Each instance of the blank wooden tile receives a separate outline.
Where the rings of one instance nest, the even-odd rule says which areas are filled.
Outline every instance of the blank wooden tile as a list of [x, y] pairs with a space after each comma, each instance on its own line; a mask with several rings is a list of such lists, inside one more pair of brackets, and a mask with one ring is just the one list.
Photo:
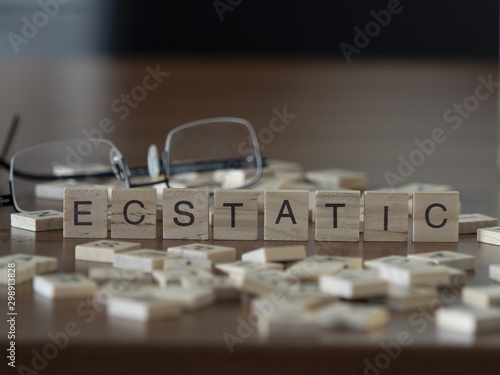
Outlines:
[[63, 213], [58, 211], [50, 210], [42, 210], [44, 211], [39, 211], [16, 213], [11, 213], [11, 226], [17, 228], [38, 232], [42, 231], [59, 230], [63, 228]]
[[364, 261], [364, 266], [368, 268], [379, 268], [388, 265], [403, 265], [407, 264], [424, 265], [428, 264], [429, 262], [413, 259], [406, 256], [394, 255], [383, 257]]
[[454, 307], [447, 307], [437, 310], [435, 314], [435, 324], [438, 329], [461, 334], [473, 335], [479, 333], [486, 332], [490, 333], [500, 331], [500, 311], [497, 309], [480, 309], [464, 306], [458, 306]]
[[189, 245], [174, 246], [167, 249], [168, 253], [176, 254], [180, 255], [184, 258], [189, 259], [208, 259], [215, 263], [221, 263], [234, 262], [236, 259], [236, 249], [232, 247], [220, 246], [205, 244], [187, 244]]
[[290, 335], [293, 337], [317, 337], [319, 328], [318, 329], [315, 312], [311, 311], [304, 312], [290, 311], [274, 311], [270, 313], [260, 313], [256, 311], [253, 313], [260, 317], [259, 318], [257, 329], [260, 338], [268, 338], [269, 336], [276, 335], [280, 337], [281, 339]]
[[479, 286], [465, 286], [462, 290], [462, 302], [467, 305], [479, 308], [483, 308], [486, 309], [491, 308], [495, 308], [500, 309], [500, 285], [483, 285]]
[[480, 242], [495, 245], [500, 246], [500, 226], [499, 226], [494, 227], [477, 229], [477, 241]]
[[114, 259], [116, 253], [125, 252], [140, 249], [142, 245], [139, 243], [109, 240], [101, 240], [78, 245], [75, 248], [75, 260], [81, 260], [99, 262], [113, 263]]
[[213, 235], [215, 240], [257, 240], [258, 204], [258, 193], [254, 191], [242, 190], [216, 190], [214, 194], [214, 222]]
[[335, 302], [318, 309], [315, 315], [315, 320], [320, 327], [329, 329], [334, 328], [339, 328], [345, 330], [359, 332], [368, 332], [380, 329], [387, 326], [390, 321], [390, 315], [388, 311], [385, 307], [356, 304], [341, 302]]
[[415, 192], [413, 195], [413, 242], [458, 242], [459, 192]]
[[308, 241], [309, 209], [309, 192], [305, 191], [293, 191], [278, 190], [274, 191], [265, 191], [264, 218], [264, 240]]
[[64, 188], [64, 208], [63, 237], [68, 238], [107, 238], [108, 204], [108, 189], [105, 187], [93, 187], [91, 188]]
[[500, 264], [490, 264], [489, 267], [489, 278], [495, 281], [500, 282]]
[[408, 197], [407, 193], [383, 192], [370, 191], [365, 193], [364, 200], [364, 241], [404, 242], [408, 240]]
[[467, 273], [464, 271], [458, 268], [442, 265], [439, 266], [449, 273], [449, 277], [448, 281], [438, 285], [439, 288], [461, 288], [466, 284], [467, 280]]
[[88, 274], [89, 278], [91, 279], [100, 281], [105, 280], [128, 280], [126, 281], [135, 280], [144, 280], [146, 277], [145, 273], [135, 270], [130, 270], [110, 268], [93, 268], [89, 269]]
[[306, 249], [304, 245], [289, 245], [285, 246], [267, 246], [254, 250], [244, 253], [241, 258], [244, 261], [250, 261], [262, 263], [271, 262], [284, 262], [300, 260], [306, 258]]
[[152, 239], [156, 238], [156, 209], [157, 195], [155, 189], [137, 189], [113, 189], [112, 194], [112, 210], [111, 237], [118, 239]]
[[315, 241], [359, 241], [360, 225], [360, 191], [316, 191], [315, 214]]
[[[309, 295], [303, 294], [293, 294], [285, 293], [274, 307], [276, 312], [298, 312], [305, 313], [309, 311], [313, 311], [337, 300], [337, 298], [330, 294]], [[269, 299], [265, 296], [254, 299], [252, 303], [252, 310], [259, 311], [265, 311], [267, 305], [269, 307]]]
[[305, 173], [305, 178], [309, 181], [316, 183], [321, 189], [334, 189], [343, 188], [357, 190], [365, 190], [367, 183], [367, 174], [363, 172], [352, 171], [332, 168], [333, 169], [328, 169], [309, 171]]
[[33, 282], [33, 288], [35, 292], [49, 299], [68, 299], [90, 297], [96, 293], [97, 289], [95, 282], [80, 274], [64, 273], [63, 274], [39, 275], [35, 275]]
[[208, 240], [209, 236], [209, 191], [198, 189], [164, 189], [163, 194], [163, 239], [170, 239]]
[[180, 317], [184, 308], [181, 303], [176, 301], [168, 300], [156, 295], [155, 290], [139, 293], [135, 292], [124, 293], [119, 295], [112, 295], [107, 304], [107, 314], [111, 317], [136, 321], [140, 322], [155, 321]]
[[[36, 264], [33, 262], [23, 262], [22, 260], [18, 260], [12, 259], [12, 255], [7, 255], [9, 256], [0, 257], [0, 285], [14, 284], [18, 285], [32, 280], [36, 273]], [[11, 275], [15, 275], [15, 282], [12, 282]], [[15, 268], [11, 267], [12, 263], [15, 263]]]
[[334, 275], [321, 275], [319, 278], [320, 289], [325, 292], [347, 299], [353, 299], [374, 297], [387, 295], [389, 284], [381, 278], [376, 270], [346, 269]]
[[426, 262], [433, 263], [441, 265], [445, 265], [463, 270], [475, 270], [475, 257], [470, 255], [461, 253], [443, 250], [443, 251], [430, 252], [426, 253], [414, 254], [408, 255], [409, 258], [414, 259], [421, 260]]
[[114, 254], [115, 255], [112, 267], [120, 269], [136, 270], [148, 273], [152, 273], [155, 270], [162, 269], [164, 265], [164, 260], [169, 259], [180, 258], [180, 255], [173, 254], [158, 250], [148, 249], [141, 249], [128, 252]]
[[498, 225], [498, 219], [485, 215], [477, 213], [471, 214], [459, 214], [459, 234], [476, 234], [478, 229], [483, 228], [493, 227]]

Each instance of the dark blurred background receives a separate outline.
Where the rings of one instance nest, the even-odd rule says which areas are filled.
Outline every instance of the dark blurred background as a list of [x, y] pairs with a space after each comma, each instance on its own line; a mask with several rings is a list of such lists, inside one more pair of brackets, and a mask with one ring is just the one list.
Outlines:
[[[372, 31], [376, 34], [360, 54], [365, 57], [384, 56], [463, 58], [496, 58], [498, 54], [498, 36], [499, 2], [495, 0], [444, 0], [440, 1], [420, 0], [383, 1], [279, 0], [258, 1], [254, 0], [147, 0], [142, 2], [129, 0], [30, 0], [0, 0], [0, 55], [47, 55], [51, 56], [93, 54], [131, 55], [142, 54], [194, 54], [199, 53], [233, 55], [315, 55], [342, 56], [340, 44], [344, 42], [354, 47], [355, 27], [363, 29], [374, 19], [373, 12], [385, 11], [391, 6], [398, 10], [398, 14], [392, 14], [390, 22], [377, 32], [377, 26], [372, 24]], [[19, 44], [19, 52], [14, 51], [8, 33], [15, 33], [22, 36], [23, 16], [32, 21], [32, 16], [42, 9], [42, 3], [55, 9], [54, 2], [58, 5], [57, 17], [50, 17], [49, 22], [38, 30], [36, 43]]]

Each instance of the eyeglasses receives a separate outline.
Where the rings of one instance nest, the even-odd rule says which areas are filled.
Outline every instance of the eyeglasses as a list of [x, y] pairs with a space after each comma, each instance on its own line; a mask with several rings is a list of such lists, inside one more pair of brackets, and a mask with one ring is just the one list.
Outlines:
[[136, 187], [155, 186], [174, 188], [184, 187], [238, 189], [247, 187], [258, 181], [262, 175], [263, 163], [257, 138], [252, 126], [247, 120], [231, 117], [220, 117], [191, 122], [174, 129], [167, 134], [164, 151], [160, 154], [154, 145], [150, 146], [147, 157], [147, 167], [129, 167], [122, 154], [114, 144], [101, 138], [84, 138], [52, 142], [35, 146], [18, 152], [11, 158], [10, 165], [0, 157], [0, 165], [10, 169], [9, 178], [10, 194], [0, 196], [0, 207], [13, 205], [17, 212], [51, 209], [62, 211], [62, 199], [64, 187], [73, 185], [80, 186]]

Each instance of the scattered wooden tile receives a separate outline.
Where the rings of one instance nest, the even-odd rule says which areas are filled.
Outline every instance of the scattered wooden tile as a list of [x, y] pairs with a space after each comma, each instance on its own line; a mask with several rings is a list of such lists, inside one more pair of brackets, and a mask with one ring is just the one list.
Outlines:
[[99, 240], [93, 242], [77, 245], [75, 248], [75, 260], [81, 260], [99, 262], [113, 263], [115, 254], [135, 250], [141, 248], [141, 244], [137, 243], [111, 240]]
[[408, 195], [403, 192], [399, 193], [395, 192], [386, 192], [366, 191], [364, 199], [364, 241], [404, 242], [408, 240]]
[[197, 269], [201, 269], [211, 271], [212, 267], [212, 262], [208, 259], [187, 259], [182, 258], [178, 259], [168, 259], [164, 261], [164, 270], [174, 269], [185, 268], [191, 269], [193, 268]]
[[209, 191], [200, 189], [164, 189], [163, 194], [163, 239], [170, 239], [208, 240], [209, 236]]
[[174, 286], [157, 291], [154, 295], [158, 298], [182, 304], [183, 308], [189, 311], [197, 310], [210, 305], [214, 303], [216, 299], [216, 295], [213, 291], [206, 288], [202, 288], [198, 289], [194, 288], [184, 288]]
[[63, 213], [58, 211], [50, 210], [45, 210], [43, 211], [38, 211], [15, 213], [11, 213], [11, 226], [17, 228], [38, 232], [42, 231], [59, 230], [63, 228]]
[[498, 225], [498, 219], [485, 215], [477, 213], [471, 214], [459, 214], [459, 234], [476, 234], [478, 229], [483, 228], [494, 227]]
[[467, 280], [467, 273], [461, 269], [460, 269], [453, 267], [443, 265], [439, 265], [439, 267], [443, 268], [444, 270], [448, 271], [449, 275], [449, 280], [446, 282], [439, 284], [438, 285], [439, 288], [447, 287], [456, 288], [460, 288], [464, 286], [466, 284]]
[[264, 270], [257, 272], [249, 272], [232, 274], [231, 277], [234, 281], [236, 286], [243, 292], [252, 295], [263, 295], [277, 291], [288, 291], [292, 286], [285, 278], [284, 272], [279, 270]]
[[483, 309], [494, 308], [500, 309], [500, 285], [483, 285], [481, 286], [465, 286], [462, 291], [462, 302], [467, 305], [479, 308], [485, 308]]
[[111, 317], [119, 318], [141, 322], [154, 321], [179, 317], [184, 309], [180, 302], [169, 300], [156, 295], [154, 291], [139, 293], [130, 292], [111, 296], [107, 305], [107, 314]]
[[[275, 311], [284, 312], [302, 312], [313, 311], [325, 305], [336, 301], [336, 297], [330, 294], [315, 295], [297, 294], [292, 294], [286, 293], [280, 298], [280, 302], [274, 306]], [[252, 309], [264, 311], [269, 303], [269, 298], [266, 296], [254, 299], [252, 303]]]
[[254, 312], [259, 318], [257, 329], [259, 336], [263, 338], [267, 338], [272, 335], [278, 334], [280, 338], [284, 335], [290, 335], [303, 337], [307, 335], [316, 336], [319, 328], [316, 321], [316, 316], [314, 312], [279, 311], [275, 311], [271, 312], [266, 312], [262, 313]]
[[495, 281], [500, 282], [500, 264], [490, 264], [489, 267], [489, 278]]
[[136, 189], [122, 188], [118, 189], [116, 188], [112, 190], [112, 208], [111, 237], [118, 239], [152, 239], [156, 238], [156, 213], [157, 195], [155, 189], [147, 188]]
[[408, 258], [419, 260], [426, 262], [449, 266], [452, 267], [467, 271], [475, 269], [475, 257], [470, 255], [444, 250], [442, 251], [438, 251], [425, 253], [413, 254], [408, 255]]
[[278, 270], [282, 271], [284, 267], [282, 264], [270, 262], [266, 263], [242, 260], [237, 262], [225, 263], [216, 265], [215, 268], [219, 270], [228, 274], [238, 274], [250, 272], [257, 272], [265, 270]]
[[163, 251], [148, 249], [141, 249], [128, 252], [114, 254], [115, 255], [112, 267], [120, 269], [136, 270], [147, 273], [151, 273], [155, 270], [162, 269], [164, 265], [164, 261], [167, 259], [171, 259], [180, 258], [180, 255], [173, 254]]
[[97, 285], [91, 280], [84, 276], [79, 274], [64, 273], [62, 274], [40, 275], [36, 275], [33, 280], [33, 288], [35, 292], [49, 299], [67, 299], [89, 297], [93, 296], [97, 290]]
[[267, 190], [264, 194], [265, 198], [264, 209], [264, 240], [293, 241], [308, 241], [309, 209], [309, 192], [305, 191]]
[[330, 189], [332, 190], [342, 188], [356, 190], [365, 190], [367, 185], [367, 174], [363, 172], [352, 171], [332, 168], [328, 169], [309, 171], [305, 173], [305, 178], [310, 181], [314, 182], [320, 189]]
[[181, 286], [185, 288], [207, 288], [211, 290], [215, 293], [216, 299], [218, 301], [239, 300], [241, 293], [238, 289], [233, 279], [227, 277], [213, 276], [208, 277], [187, 277], [181, 278]]
[[387, 295], [389, 285], [386, 281], [379, 277], [378, 272], [373, 270], [346, 269], [334, 275], [321, 275], [319, 278], [320, 289], [325, 292], [347, 299], [354, 299], [367, 298]]
[[495, 332], [500, 330], [500, 311], [497, 309], [480, 309], [463, 306], [457, 306], [455, 307], [448, 307], [437, 310], [435, 314], [435, 324], [438, 329], [463, 334], [472, 335], [483, 332]]
[[215, 277], [212, 273], [207, 270], [203, 269], [191, 268], [181, 268], [177, 269], [166, 269], [153, 271], [153, 277], [158, 283], [161, 288], [164, 288], [171, 285], [180, 285], [181, 279], [190, 277], [199, 278], [204, 278]]
[[360, 191], [316, 191], [315, 214], [315, 241], [359, 241], [360, 225]]
[[413, 242], [458, 242], [458, 226], [459, 204], [459, 192], [415, 192], [413, 195]]
[[244, 190], [216, 190], [214, 194], [214, 222], [213, 235], [215, 240], [257, 240], [258, 224], [258, 193], [254, 191]]
[[404, 264], [396, 264], [384, 265], [378, 268], [380, 277], [392, 284], [395, 284], [407, 286], [424, 285], [435, 286], [441, 285], [449, 282], [450, 275], [447, 268], [437, 265], [425, 264], [408, 263]]
[[89, 278], [95, 280], [101, 281], [106, 280], [125, 280], [129, 281], [134, 280], [143, 280], [147, 277], [143, 272], [135, 270], [130, 270], [110, 268], [94, 268], [89, 268], [88, 274]]
[[[8, 255], [6, 256], [0, 257], [0, 285], [4, 285], [13, 284], [19, 285], [28, 281], [32, 280], [36, 273], [36, 264], [33, 262], [24, 262], [21, 260], [12, 259], [12, 255]], [[14, 274], [14, 278], [10, 277]]]
[[221, 263], [232, 262], [236, 260], [236, 249], [232, 247], [220, 246], [205, 244], [189, 244], [185, 245], [170, 247], [167, 249], [168, 253], [176, 254], [180, 255], [184, 258], [189, 259], [207, 259], [215, 263]]
[[485, 228], [481, 228], [477, 230], [477, 241], [483, 243], [491, 244], [493, 245], [500, 246], [500, 226], [496, 226], [496, 227]]
[[315, 319], [319, 326], [323, 328], [338, 328], [360, 332], [370, 332], [384, 327], [389, 324], [390, 314], [385, 307], [336, 302], [319, 309], [316, 313]]
[[[6, 259], [9, 259], [17, 264], [22, 263], [33, 263], [35, 266], [35, 271], [37, 274], [41, 274], [53, 272], [57, 271], [58, 267], [58, 262], [57, 258], [45, 256], [26, 254], [17, 253], [17, 254], [8, 255]], [[0, 260], [1, 263], [3, 256]]]
[[300, 260], [306, 258], [306, 249], [304, 245], [290, 245], [286, 246], [264, 247], [244, 253], [241, 258], [244, 261], [249, 261], [262, 263], [271, 262], [284, 262]]
[[290, 277], [295, 277], [304, 280], [317, 280], [319, 276], [326, 274], [332, 275], [337, 273], [344, 269], [348, 268], [345, 261], [336, 260], [329, 256], [312, 256], [296, 263], [289, 267], [286, 271], [286, 275]]
[[370, 268], [379, 268], [383, 266], [390, 265], [410, 264], [421, 265], [425, 265], [430, 263], [419, 260], [413, 259], [406, 256], [395, 255], [391, 255], [386, 257], [376, 258], [369, 260], [364, 261], [365, 267]]
[[404, 312], [415, 311], [419, 308], [431, 305], [432, 302], [438, 298], [438, 293], [436, 288], [430, 287], [406, 287], [398, 285], [391, 285], [389, 289], [389, 293], [387, 301], [387, 305], [391, 310]]

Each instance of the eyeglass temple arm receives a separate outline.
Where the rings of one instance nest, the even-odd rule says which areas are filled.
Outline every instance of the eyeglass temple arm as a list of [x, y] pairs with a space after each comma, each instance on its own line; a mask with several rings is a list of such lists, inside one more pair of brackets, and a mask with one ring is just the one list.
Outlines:
[[[199, 162], [183, 164], [175, 165], [170, 166], [170, 175], [182, 173], [193, 172], [200, 172], [220, 170], [229, 169], [244, 169], [254, 167], [246, 160], [248, 159], [232, 159], [220, 160], [205, 162]], [[264, 157], [262, 159], [262, 166], [266, 165]]]

